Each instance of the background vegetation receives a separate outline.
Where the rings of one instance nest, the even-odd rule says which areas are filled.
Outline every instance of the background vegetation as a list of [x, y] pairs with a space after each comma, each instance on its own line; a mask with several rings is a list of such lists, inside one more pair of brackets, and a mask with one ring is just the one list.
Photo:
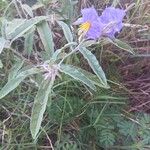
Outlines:
[[[80, 9], [94, 5], [100, 14], [105, 7], [111, 5], [125, 9], [128, 9], [127, 14], [124, 20], [126, 25], [118, 36], [116, 35], [117, 39], [123, 42], [118, 45], [115, 43], [106, 43], [102, 41], [89, 47], [89, 49], [96, 57], [105, 72], [110, 88], [100, 85], [96, 87], [97, 91], [93, 92], [91, 89], [72, 78], [61, 73], [61, 78], [57, 78], [52, 89], [51, 95], [48, 100], [40, 131], [34, 140], [30, 131], [30, 126], [31, 112], [36, 95], [43, 75], [32, 75], [22, 81], [20, 85], [0, 100], [0, 149], [21, 150], [32, 150], [37, 149], [46, 150], [101, 150], [110, 149], [119, 150], [123, 149], [130, 150], [150, 150], [150, 73], [149, 69], [150, 65], [150, 8], [150, 4], [149, 0], [91, 0], [78, 0], [38, 0], [26, 0], [22, 1], [16, 0], [11, 1], [7, 0], [0, 0], [0, 8], [1, 18], [0, 16], [1, 35], [11, 35], [11, 48], [6, 46], [0, 55], [0, 89], [2, 89], [6, 83], [19, 74], [22, 67], [28, 67], [28, 65], [36, 65], [44, 60], [47, 60], [46, 46], [52, 46], [47, 44], [43, 45], [43, 39], [41, 34], [47, 35], [45, 43], [49, 43], [51, 39], [47, 29], [52, 30], [54, 44], [56, 49], [62, 48], [70, 39], [67, 28], [58, 21], [64, 21], [71, 31], [73, 37], [77, 40], [77, 29], [72, 24], [80, 15]], [[34, 25], [38, 24], [38, 19], [32, 20], [33, 26], [27, 33], [26, 28], [29, 27], [25, 22], [23, 33], [12, 31], [24, 22], [16, 21], [18, 18], [25, 19], [33, 18], [36, 16], [49, 16], [51, 26], [46, 26], [43, 30], [39, 27], [38, 31], [33, 31]], [[74, 65], [92, 73], [93, 72], [87, 62], [82, 55], [78, 54], [70, 57], [66, 60], [66, 63]], [[4, 26], [6, 21], [12, 27], [7, 29], [7, 33], [4, 33]], [[70, 47], [68, 46], [65, 52], [61, 54], [60, 58], [63, 58]], [[1, 40], [0, 50], [3, 42]], [[133, 50], [135, 54], [132, 54]]]

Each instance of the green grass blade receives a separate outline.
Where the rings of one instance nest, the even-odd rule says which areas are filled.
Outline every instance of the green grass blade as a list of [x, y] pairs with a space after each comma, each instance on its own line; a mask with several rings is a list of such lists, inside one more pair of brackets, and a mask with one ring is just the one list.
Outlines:
[[125, 97], [117, 97], [105, 95], [99, 95], [101, 96], [97, 96], [93, 99], [97, 100], [99, 99], [108, 100], [127, 100], [127, 98]]
[[95, 86], [90, 79], [89, 79], [75, 67], [71, 65], [61, 65], [61, 69], [60, 67], [61, 71], [62, 72], [63, 72], [68, 75], [77, 80], [80, 81], [89, 87], [94, 90], [96, 90], [96, 87]]
[[84, 57], [88, 62], [88, 63], [94, 72], [100, 80], [101, 82], [104, 86], [109, 86], [107, 84], [107, 80], [105, 74], [100, 65], [98, 61], [95, 56], [95, 55], [92, 54], [89, 50], [84, 47], [80, 47], [79, 51], [81, 52]]
[[48, 99], [50, 92], [51, 94], [51, 89], [53, 85], [53, 81], [43, 81], [43, 82], [40, 86], [34, 101], [34, 105], [33, 105], [31, 118], [30, 125], [30, 129], [33, 139], [35, 139], [40, 129], [43, 117], [44, 112], [45, 112]]

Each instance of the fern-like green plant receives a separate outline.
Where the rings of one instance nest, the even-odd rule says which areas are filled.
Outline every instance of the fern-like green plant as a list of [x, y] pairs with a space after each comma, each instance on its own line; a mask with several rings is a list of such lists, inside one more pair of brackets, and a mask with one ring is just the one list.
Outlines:
[[119, 127], [119, 132], [127, 138], [132, 138], [133, 141], [136, 137], [137, 135], [137, 128], [138, 130], [137, 125], [137, 124], [133, 122], [124, 120], [123, 120], [117, 124], [118, 129]]
[[108, 129], [105, 129], [101, 131], [98, 135], [97, 140], [99, 141], [99, 145], [106, 148], [109, 147], [113, 146], [116, 140], [116, 139], [115, 135], [112, 130]]

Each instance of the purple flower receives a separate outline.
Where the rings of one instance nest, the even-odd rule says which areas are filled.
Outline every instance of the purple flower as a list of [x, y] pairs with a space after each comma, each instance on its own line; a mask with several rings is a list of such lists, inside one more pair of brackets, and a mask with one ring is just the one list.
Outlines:
[[80, 18], [73, 24], [78, 25], [80, 24], [79, 31], [80, 33], [84, 33], [87, 38], [90, 39], [96, 39], [100, 37], [101, 36], [103, 24], [101, 23], [98, 15], [94, 7], [90, 7], [92, 8], [86, 8], [81, 10], [82, 16], [82, 18]]
[[74, 24], [74, 25], [78, 25], [80, 24], [79, 30], [79, 34], [81, 35], [85, 35], [87, 39], [96, 39], [101, 37], [102, 36], [106, 36], [112, 38], [114, 37], [115, 33], [120, 32], [121, 28], [122, 30], [123, 25], [122, 21], [125, 15], [125, 11], [121, 9], [112, 7], [109, 7], [107, 8], [103, 11], [101, 16], [98, 16], [97, 12], [94, 7], [89, 7], [91, 8], [85, 8], [81, 10], [82, 16], [82, 17], [77, 20]]
[[111, 38], [114, 37], [114, 36], [116, 32], [120, 32], [121, 28], [122, 30], [123, 25], [122, 21], [125, 15], [125, 11], [121, 9], [112, 7], [109, 7], [105, 9], [102, 14], [99, 18], [100, 22], [104, 24], [106, 26], [103, 29], [103, 35], [107, 36]]

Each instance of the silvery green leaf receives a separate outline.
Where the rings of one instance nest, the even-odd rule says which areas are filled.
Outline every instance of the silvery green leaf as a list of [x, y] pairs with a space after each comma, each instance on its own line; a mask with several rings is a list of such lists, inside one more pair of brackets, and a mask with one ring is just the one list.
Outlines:
[[122, 40], [116, 39], [108, 39], [109, 42], [113, 44], [119, 48], [124, 50], [132, 54], [136, 54], [135, 53], [131, 46], [130, 47], [127, 43], [120, 41]]
[[27, 53], [30, 57], [30, 53], [31, 54], [33, 50], [34, 38], [34, 30], [36, 28], [32, 28], [34, 29], [31, 29], [31, 31], [24, 36], [25, 38], [24, 47], [26, 55]]
[[5, 46], [6, 40], [2, 37], [0, 37], [0, 55], [3, 50]]
[[52, 60], [55, 61], [57, 60], [59, 55], [62, 51], [62, 49], [57, 49], [52, 56]]
[[108, 85], [107, 84], [107, 80], [104, 72], [99, 63], [94, 54], [92, 54], [89, 50], [84, 47], [80, 47], [79, 50], [87, 61], [88, 61], [88, 63], [92, 69], [99, 79], [103, 85], [107, 87]]
[[71, 0], [62, 0], [62, 6], [63, 4], [62, 10], [62, 14], [65, 14], [71, 22], [72, 19], [73, 17], [73, 1]]
[[41, 23], [37, 25], [37, 29], [40, 36], [40, 38], [43, 44], [45, 50], [49, 60], [50, 56], [51, 57], [54, 52], [54, 44], [52, 34], [52, 32], [47, 22], [45, 21], [41, 22]]
[[84, 41], [82, 44], [82, 47], [88, 47], [93, 45], [97, 43], [95, 40], [86, 40], [88, 41]]
[[20, 60], [18, 60], [14, 65], [14, 67], [13, 65], [9, 72], [8, 78], [8, 82], [9, 81], [13, 79], [17, 76], [18, 71], [20, 70], [24, 63], [24, 61]]
[[96, 90], [96, 87], [95, 86], [90, 79], [87, 78], [89, 77], [87, 77], [75, 67], [71, 65], [66, 65], [62, 64], [60, 67], [60, 71], [66, 74], [79, 81], [83, 83], [89, 87], [94, 90]]
[[35, 16], [33, 14], [32, 8], [28, 5], [27, 4], [23, 4], [22, 7], [29, 16], [31, 17]]
[[11, 43], [12, 42], [18, 38], [22, 36], [28, 31], [35, 25], [40, 22], [48, 18], [45, 16], [37, 16], [39, 17], [35, 17], [28, 20], [26, 20], [16, 28], [14, 28], [16, 29], [12, 31], [14, 32], [11, 32], [8, 36], [9, 39], [11, 39]]
[[35, 139], [40, 129], [44, 113], [46, 109], [46, 105], [47, 105], [49, 95], [51, 92], [52, 87], [53, 85], [53, 81], [48, 80], [44, 80], [41, 84], [38, 91], [34, 101], [34, 104], [32, 110], [30, 125], [30, 129], [33, 139]]
[[76, 42], [73, 42], [69, 43], [65, 45], [60, 49], [57, 49], [52, 56], [52, 58], [55, 62], [57, 60], [60, 53], [67, 48], [73, 46], [73, 45], [77, 45], [77, 43]]
[[75, 67], [77, 70], [78, 68], [78, 71], [82, 73], [87, 77], [89, 78], [87, 79], [90, 79], [93, 83], [94, 85], [104, 88], [108, 89], [111, 87], [109, 85], [105, 86], [107, 85], [103, 85], [100, 81], [99, 83], [99, 77], [98, 79], [97, 75], [94, 74], [83, 69]]
[[120, 2], [120, 0], [113, 0], [112, 7], [116, 7]]
[[42, 72], [43, 71], [38, 68], [34, 67], [31, 68], [26, 68], [28, 69], [24, 68], [26, 69], [23, 68], [19, 71], [18, 72], [17, 77], [24, 76], [25, 77], [35, 74]]
[[1, 60], [0, 61], [0, 69], [3, 68], [3, 64]]
[[6, 84], [0, 91], [0, 99], [1, 99], [8, 94], [18, 86], [24, 79], [30, 75], [36, 74], [40, 72], [40, 70], [36, 68], [31, 68], [26, 70], [25, 70], [19, 73], [16, 77], [9, 80]]
[[15, 32], [16, 29], [20, 27], [19, 26], [23, 25], [26, 20], [27, 19], [20, 19], [16, 18], [18, 19], [14, 19], [11, 21], [4, 20], [3, 23], [4, 28], [3, 26], [3, 31], [6, 35], [6, 38], [9, 39], [10, 39], [10, 35]]
[[68, 42], [68, 43], [73, 42], [73, 36], [71, 31], [68, 25], [65, 23], [61, 21], [58, 21], [58, 24], [62, 27], [65, 37]]

